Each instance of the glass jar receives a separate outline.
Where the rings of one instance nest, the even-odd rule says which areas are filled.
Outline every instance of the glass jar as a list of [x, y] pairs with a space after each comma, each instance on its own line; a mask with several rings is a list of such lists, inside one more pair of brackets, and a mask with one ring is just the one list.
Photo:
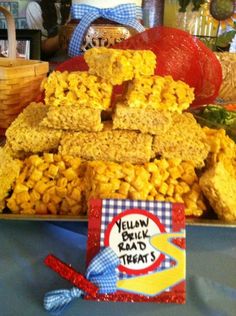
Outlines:
[[[128, 38], [138, 32], [133, 29], [125, 26], [114, 22], [103, 19], [98, 19], [92, 23], [88, 29], [84, 37], [83, 43], [81, 47], [81, 51], [84, 52], [90, 48], [95, 47], [100, 47], [102, 46], [109, 47]], [[78, 25], [79, 21], [73, 20], [66, 25], [61, 28], [60, 33], [60, 45], [62, 49], [67, 51], [71, 37], [76, 26]]]
[[[98, 18], [90, 25], [84, 36], [82, 44], [80, 48], [81, 52], [85, 52], [88, 48], [104, 46], [108, 47], [112, 46], [117, 43], [122, 41], [138, 32], [131, 27], [121, 24], [117, 23], [107, 19], [102, 18]], [[87, 5], [102, 9], [107, 8], [114, 8], [119, 5], [123, 4], [123, 5], [131, 3], [141, 8], [141, 0], [114, 0], [110, 2], [98, 0], [74, 0], [71, 5]], [[81, 21], [73, 17], [66, 25], [62, 26], [59, 36], [60, 45], [62, 49], [67, 51], [68, 49], [71, 37], [75, 29]]]

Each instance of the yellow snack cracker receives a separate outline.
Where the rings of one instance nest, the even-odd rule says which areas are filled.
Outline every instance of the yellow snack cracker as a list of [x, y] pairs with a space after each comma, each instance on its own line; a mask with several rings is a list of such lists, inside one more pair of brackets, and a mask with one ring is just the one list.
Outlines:
[[[203, 130], [206, 136], [206, 141], [210, 148], [210, 152], [207, 158], [207, 165], [210, 167], [214, 166], [214, 164], [220, 161], [224, 161], [228, 168], [231, 163], [233, 163], [236, 167], [236, 145], [234, 141], [227, 135], [226, 136], [226, 131], [223, 129], [214, 129], [206, 127], [204, 127]], [[236, 177], [236, 172], [235, 175]]]
[[85, 185], [86, 199], [97, 198], [117, 198], [130, 199], [155, 200], [184, 203], [186, 207], [186, 215], [201, 216], [206, 211], [206, 207], [204, 201], [200, 188], [198, 178], [195, 172], [192, 162], [184, 162], [178, 159], [162, 159], [146, 163], [142, 165], [136, 165], [128, 163], [119, 164], [112, 162], [93, 161], [87, 163], [87, 171], [85, 177]]
[[[5, 205], [5, 199], [9, 194], [9, 190], [10, 192], [13, 183], [18, 177], [20, 173], [21, 167], [21, 162], [17, 159], [13, 159], [8, 151], [6, 147], [1, 148], [0, 146], [0, 214], [3, 209], [4, 209]], [[21, 192], [24, 192], [25, 188], [21, 188]], [[20, 190], [20, 188], [17, 189]]]
[[[70, 156], [63, 157], [57, 154], [49, 154], [45, 153], [43, 156], [33, 155], [25, 159], [19, 176], [12, 186], [12, 194], [7, 200], [7, 206], [13, 213], [32, 214], [52, 214], [81, 215], [84, 211], [82, 200], [83, 180], [84, 171], [83, 164], [79, 158], [74, 158]], [[60, 168], [63, 163], [64, 167]]]
[[131, 80], [134, 78], [138, 78], [142, 76], [148, 76], [153, 75], [156, 65], [156, 56], [152, 51], [148, 50], [123, 50], [102, 47], [98, 48], [93, 48], [86, 51], [84, 55], [85, 60], [89, 67], [89, 73], [96, 75], [106, 80], [113, 85], [118, 85], [123, 83], [124, 81]]

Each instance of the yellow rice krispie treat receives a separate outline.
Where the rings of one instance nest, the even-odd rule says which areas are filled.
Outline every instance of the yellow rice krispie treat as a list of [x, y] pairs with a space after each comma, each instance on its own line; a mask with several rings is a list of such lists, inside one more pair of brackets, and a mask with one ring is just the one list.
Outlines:
[[194, 167], [190, 162], [183, 162], [179, 159], [162, 159], [146, 163], [142, 165], [135, 165], [127, 162], [120, 164], [112, 162], [93, 161], [88, 163], [85, 178], [85, 188], [87, 201], [91, 198], [112, 198], [131, 199], [154, 200], [185, 203], [186, 209], [186, 215], [201, 216], [206, 210], [202, 194], [198, 182], [198, 178], [195, 172]]
[[225, 221], [236, 221], [236, 183], [235, 172], [232, 172], [232, 169], [225, 165], [223, 161], [217, 162], [202, 175], [200, 179], [200, 186], [204, 194], [208, 200], [210, 204], [219, 218]]
[[139, 131], [143, 133], [147, 133], [155, 135], [158, 135], [166, 132], [170, 126], [172, 121], [171, 112], [152, 108], [135, 108], [129, 107], [121, 103], [116, 105], [115, 111], [113, 115], [113, 129], [135, 130]]
[[160, 156], [167, 159], [178, 158], [182, 160], [191, 161], [195, 167], [200, 168], [205, 165], [205, 159], [207, 158], [210, 148], [210, 147], [207, 143], [206, 137], [204, 132], [200, 125], [196, 121], [191, 113], [185, 113], [181, 114], [177, 113], [173, 113], [172, 117], [172, 121], [167, 131], [154, 136], [153, 145], [153, 150], [156, 156]]
[[73, 105], [79, 107], [85, 107], [103, 110], [110, 107], [112, 91], [112, 85], [103, 79], [96, 76], [92, 75], [87, 72], [83, 71], [70, 72], [66, 71], [65, 72], [53, 71], [49, 76], [42, 84], [42, 89], [45, 90], [45, 104], [52, 106], [56, 106]]
[[168, 111], [181, 113], [183, 110], [187, 109], [194, 99], [194, 95], [193, 88], [190, 88], [187, 84], [180, 80], [176, 81], [170, 76], [160, 77], [162, 76], [152, 76], [148, 77], [144, 77], [136, 79], [130, 82], [129, 81], [128, 90], [125, 96], [125, 100], [127, 104], [127, 106], [137, 108], [150, 108], [162, 110], [168, 110]]
[[113, 85], [117, 85], [121, 84], [125, 81], [130, 80], [144, 76], [149, 76], [153, 75], [156, 67], [156, 55], [152, 51], [148, 50], [126, 50], [114, 49], [103, 47], [97, 48], [92, 48], [86, 51], [84, 55], [85, 60], [89, 67], [89, 73], [93, 74], [105, 79]]
[[48, 106], [42, 103], [31, 102], [23, 111], [13, 122], [7, 130], [6, 135], [7, 142], [15, 156], [18, 156], [20, 152], [25, 153], [37, 153], [47, 151], [57, 150], [62, 133], [62, 131], [60, 130], [51, 129], [47, 127], [40, 126], [41, 121], [47, 116]]
[[74, 106], [72, 103], [71, 105], [67, 104], [67, 105], [57, 107], [53, 106], [50, 106], [44, 119], [41, 121], [40, 126], [45, 127], [51, 128], [59, 130], [85, 131], [100, 131], [103, 129], [103, 125], [101, 121], [101, 110], [94, 108], [89, 108], [85, 107], [85, 108]]
[[152, 156], [152, 136], [147, 134], [143, 134], [134, 131], [110, 130], [105, 130], [100, 132], [81, 132], [69, 133], [65, 135], [60, 142], [59, 151], [62, 155], [67, 154], [87, 160], [97, 160], [121, 162], [128, 161], [132, 163], [141, 163], [149, 161]]
[[11, 195], [7, 200], [7, 206], [13, 213], [20, 214], [38, 214], [42, 215], [49, 214], [55, 214], [79, 215], [83, 214], [82, 192], [83, 188], [83, 184], [84, 166], [80, 159], [67, 156], [61, 157], [63, 156], [56, 154], [46, 153], [42, 156], [36, 155], [32, 155], [24, 160], [22, 168], [20, 173], [12, 187], [13, 191]]

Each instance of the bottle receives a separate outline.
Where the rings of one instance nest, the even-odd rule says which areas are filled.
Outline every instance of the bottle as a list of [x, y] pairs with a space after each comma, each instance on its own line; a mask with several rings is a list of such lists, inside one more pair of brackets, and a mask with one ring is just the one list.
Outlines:
[[142, 1], [143, 17], [143, 22], [144, 26], [148, 28], [156, 26], [163, 25], [164, 5], [165, 0], [144, 0]]

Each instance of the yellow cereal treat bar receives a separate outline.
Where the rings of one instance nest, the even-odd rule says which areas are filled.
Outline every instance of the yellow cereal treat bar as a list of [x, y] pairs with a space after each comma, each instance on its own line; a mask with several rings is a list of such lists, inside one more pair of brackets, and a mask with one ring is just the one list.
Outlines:
[[209, 169], [201, 176], [200, 181], [200, 186], [204, 194], [207, 198], [210, 204], [220, 219], [227, 221], [236, 221], [236, 181], [235, 174], [232, 173], [222, 161], [218, 161], [213, 167]]
[[82, 215], [84, 211], [83, 203], [82, 202], [83, 198], [82, 194], [83, 186], [84, 166], [80, 159], [68, 156], [62, 157], [61, 155], [49, 153], [46, 153], [42, 156], [36, 155], [32, 155], [25, 159], [20, 173], [12, 187], [13, 190], [11, 195], [7, 200], [7, 206], [13, 213], [22, 214], [37, 214], [41, 215], [50, 214]]
[[126, 102], [129, 107], [140, 108], [151, 108], [181, 113], [183, 110], [187, 109], [194, 99], [194, 95], [193, 88], [190, 88], [187, 84], [180, 80], [176, 81], [170, 76], [160, 77], [162, 76], [151, 76], [149, 77], [144, 77], [135, 79], [129, 83], [128, 90], [125, 97]]
[[117, 104], [113, 117], [113, 129], [137, 130], [143, 133], [147, 133], [155, 135], [161, 134], [166, 132], [170, 126], [172, 119], [170, 111], [165, 111], [157, 109], [149, 108], [135, 108], [129, 107], [121, 103]]
[[7, 141], [11, 148], [13, 152], [17, 153], [22, 151], [28, 153], [34, 153], [54, 150], [58, 148], [59, 141], [61, 137], [62, 131], [50, 129], [49, 128], [40, 126], [40, 123], [46, 115], [48, 107], [42, 103], [37, 103], [33, 102], [27, 106], [19, 116], [15, 119], [6, 132], [6, 137]]
[[12, 187], [12, 185], [16, 178], [19, 176], [21, 167], [21, 161], [17, 159], [13, 159], [6, 147], [2, 147], [4, 148], [0, 148], [0, 213], [5, 207], [5, 200], [6, 198], [9, 194]]
[[196, 121], [192, 114], [188, 113], [179, 114], [175, 113], [172, 117], [172, 121], [171, 125], [167, 131], [159, 135], [154, 136], [153, 145], [153, 150], [156, 156], [160, 156], [167, 159], [178, 158], [182, 160], [191, 161], [195, 167], [200, 168], [204, 166], [205, 160], [207, 157], [210, 149], [208, 144], [206, 142], [206, 137], [204, 132], [200, 125]]
[[112, 91], [112, 85], [103, 79], [96, 76], [92, 75], [87, 72], [70, 72], [64, 71], [66, 72], [53, 71], [49, 76], [42, 84], [42, 89], [45, 90], [45, 104], [58, 107], [58, 106], [71, 105], [84, 108], [85, 107], [97, 109], [106, 109], [110, 107]]
[[140, 165], [135, 165], [127, 162], [119, 164], [113, 162], [93, 161], [87, 163], [87, 169], [85, 177], [85, 185], [86, 199], [95, 198], [112, 198], [131, 199], [154, 200], [185, 203], [186, 209], [186, 215], [201, 216], [206, 210], [202, 194], [198, 182], [198, 178], [195, 172], [194, 167], [190, 162], [183, 162], [179, 159], [162, 159]]
[[95, 133], [93, 132], [90, 133], [86, 132], [69, 133], [62, 138], [59, 148], [59, 151], [62, 155], [67, 154], [87, 160], [97, 160], [121, 162], [128, 161], [132, 163], [142, 163], [150, 160], [152, 153], [151, 149], [152, 141], [152, 136], [147, 134], [143, 134], [133, 131], [107, 130]]
[[85, 60], [89, 67], [89, 73], [96, 75], [106, 80], [113, 85], [117, 85], [121, 84], [125, 81], [131, 80], [134, 78], [138, 78], [142, 76], [149, 76], [153, 75], [156, 67], [156, 55], [152, 51], [148, 50], [123, 50], [102, 47], [98, 48], [92, 48], [86, 51], [84, 55]]
[[60, 130], [87, 131], [100, 131], [103, 129], [103, 125], [101, 121], [101, 110], [93, 108], [84, 108], [78, 107], [71, 105], [59, 106], [61, 107], [50, 106], [47, 113], [45, 117], [40, 124], [40, 126], [45, 127], [52, 128]]

